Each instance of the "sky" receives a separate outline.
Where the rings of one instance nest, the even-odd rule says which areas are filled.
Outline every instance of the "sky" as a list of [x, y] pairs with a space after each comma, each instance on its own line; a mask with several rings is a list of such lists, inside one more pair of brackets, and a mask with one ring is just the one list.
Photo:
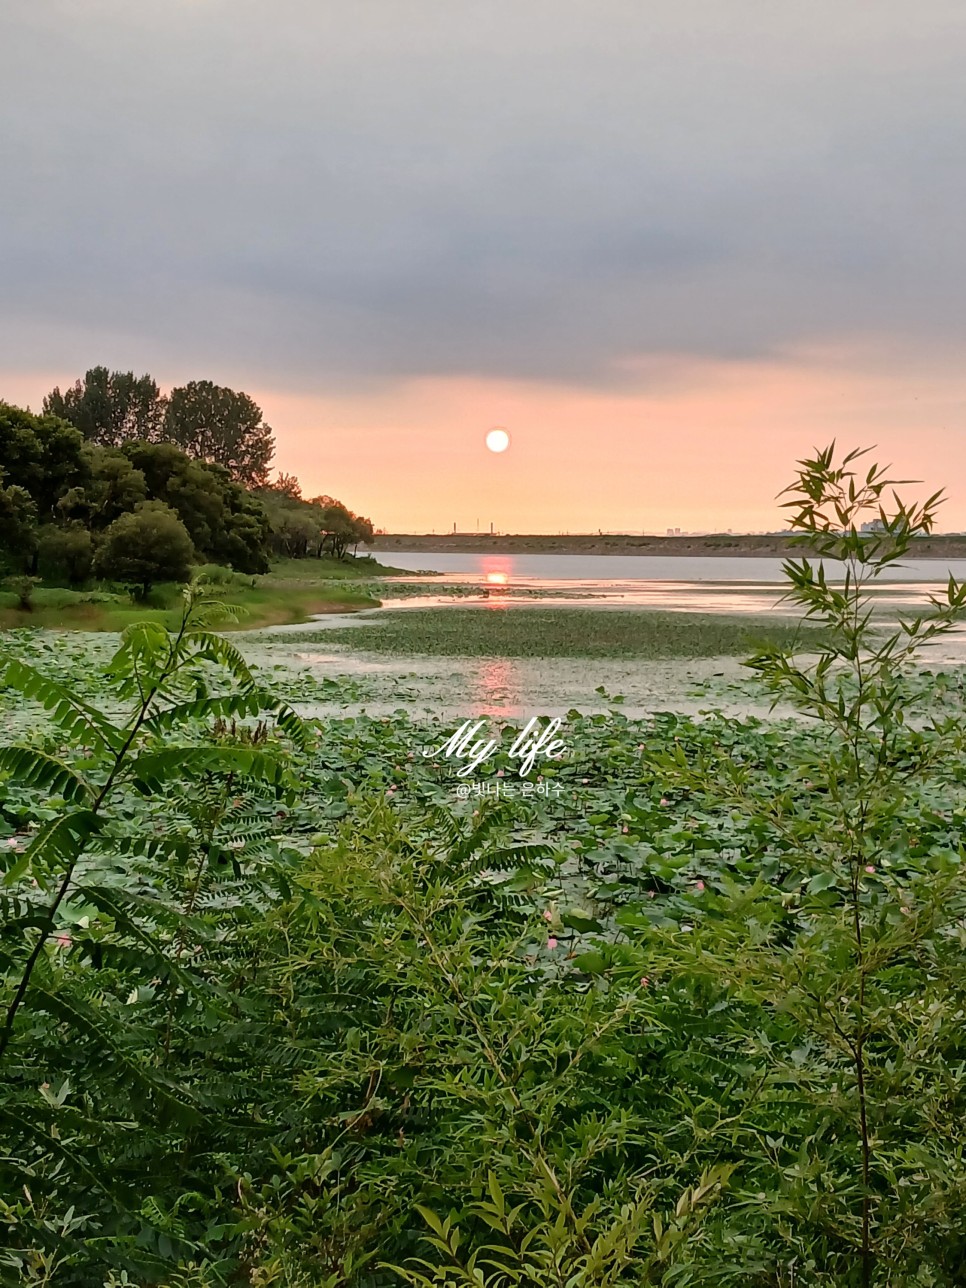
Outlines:
[[[153, 374], [163, 387], [203, 378], [251, 392], [277, 435], [277, 467], [300, 476], [306, 494], [334, 494], [387, 530], [569, 531], [760, 530], [782, 525], [775, 499], [798, 458], [834, 438], [845, 447], [874, 445], [899, 474], [948, 490], [942, 528], [966, 529], [966, 95], [966, 6], [959, 0], [565, 0], [83, 0], [2, 0], [0, 33], [0, 397], [38, 410], [45, 392], [96, 364]], [[497, 458], [482, 445], [492, 425], [508, 429], [512, 447]]]

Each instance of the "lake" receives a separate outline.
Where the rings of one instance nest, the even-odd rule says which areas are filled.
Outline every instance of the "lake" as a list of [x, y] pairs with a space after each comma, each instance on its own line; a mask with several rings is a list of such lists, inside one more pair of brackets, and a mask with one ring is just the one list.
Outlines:
[[[795, 610], [778, 602], [783, 590], [782, 559], [768, 558], [394, 552], [381, 556], [410, 574], [380, 583], [381, 608], [348, 616], [325, 614], [310, 625], [277, 626], [261, 635], [274, 662], [288, 656], [295, 668], [306, 667], [316, 676], [339, 675], [365, 680], [368, 693], [360, 705], [371, 713], [386, 714], [400, 706], [453, 719], [482, 715], [523, 720], [535, 714], [562, 715], [573, 706], [586, 711], [607, 710], [608, 700], [599, 690], [625, 695], [625, 714], [639, 715], [662, 708], [694, 715], [712, 705], [730, 715], [767, 714], [769, 700], [734, 658], [675, 661], [540, 659], [390, 657], [344, 646], [326, 647], [327, 629], [366, 625], [388, 613], [425, 609], [500, 608], [520, 613], [537, 606], [603, 609], [653, 608], [695, 612], [758, 615]], [[922, 602], [950, 573], [966, 577], [966, 560], [948, 561], [910, 561], [876, 591], [876, 603], [884, 614]], [[964, 638], [957, 633], [929, 655], [933, 664], [960, 664], [963, 659]], [[469, 584], [479, 588], [457, 597], [452, 588]], [[336, 708], [316, 707], [310, 714], [335, 714]], [[290, 647], [283, 642], [287, 634], [300, 641]], [[314, 634], [317, 642], [308, 646], [304, 637]]]
[[[413, 572], [393, 581], [426, 583], [419, 574], [432, 573], [441, 592], [393, 597], [389, 583], [381, 596], [385, 609], [398, 610], [451, 605], [454, 599], [443, 591], [447, 585], [478, 583], [481, 591], [474, 602], [490, 604], [502, 597], [509, 608], [531, 606], [543, 593], [553, 597], [554, 607], [575, 606], [606, 608], [657, 608], [707, 612], [756, 614], [791, 610], [778, 604], [784, 585], [782, 558], [735, 557], [476, 553], [392, 553], [392, 565]], [[883, 610], [912, 607], [923, 602], [951, 575], [966, 578], [966, 560], [918, 560], [891, 569], [875, 590], [876, 601]], [[842, 566], [827, 561], [826, 568], [832, 577], [842, 573]], [[473, 605], [474, 598], [461, 598], [461, 606]]]
[[[524, 581], [612, 582], [623, 581], [781, 583], [783, 559], [764, 557], [743, 557], [550, 554], [462, 553], [412, 553], [391, 551], [376, 556], [393, 566], [417, 572], [428, 571], [484, 580], [488, 574], [502, 572]], [[888, 581], [933, 583], [945, 581], [950, 573], [959, 578], [966, 578], [966, 559], [954, 560], [911, 560], [891, 570]], [[826, 566], [832, 571], [836, 566], [830, 562]]]

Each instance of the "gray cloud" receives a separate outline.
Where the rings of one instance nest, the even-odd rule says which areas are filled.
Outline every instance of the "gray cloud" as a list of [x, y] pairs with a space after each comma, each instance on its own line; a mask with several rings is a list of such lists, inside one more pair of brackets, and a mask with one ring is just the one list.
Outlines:
[[961, 345], [966, 336], [962, 213], [966, 200], [966, 121], [961, 88], [966, 12], [959, 0], [886, 0], [871, 6], [800, 0], [769, 7], [756, 0], [491, 0], [475, 6], [435, 0], [172, 0], [158, 6], [119, 0], [5, 0], [0, 16], [0, 334], [5, 364], [74, 370], [96, 361], [196, 374], [249, 373], [250, 383], [339, 388], [413, 375], [476, 374], [599, 384], [617, 382], [633, 356], [768, 357], [805, 345], [855, 339], [916, 348]]

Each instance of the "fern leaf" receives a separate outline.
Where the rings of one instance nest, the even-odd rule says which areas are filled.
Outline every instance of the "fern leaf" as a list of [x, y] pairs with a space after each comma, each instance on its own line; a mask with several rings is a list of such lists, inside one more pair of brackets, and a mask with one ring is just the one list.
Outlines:
[[27, 996], [32, 1010], [46, 1011], [68, 1025], [80, 1035], [94, 1042], [96, 1048], [123, 1072], [125, 1082], [131, 1090], [136, 1089], [165, 1107], [171, 1117], [187, 1125], [197, 1125], [200, 1120], [198, 1110], [187, 1099], [188, 1092], [183, 1088], [174, 1089], [167, 1079], [148, 1069], [141, 1058], [137, 1058], [124, 1049], [113, 1026], [96, 1013], [96, 1007], [84, 1003], [78, 998], [37, 985], [32, 985]]
[[74, 803], [92, 800], [93, 790], [86, 780], [58, 759], [35, 749], [18, 746], [0, 747], [0, 774], [6, 774], [27, 786]]
[[31, 665], [16, 658], [7, 661], [0, 672], [0, 679], [14, 688], [26, 698], [39, 704], [50, 713], [55, 722], [75, 741], [102, 750], [109, 749], [116, 750], [121, 746], [125, 735], [100, 712], [80, 699], [67, 688], [44, 675]]
[[223, 637], [205, 630], [193, 630], [185, 633], [182, 643], [185, 648], [190, 648], [193, 657], [207, 660], [226, 669], [236, 681], [248, 688], [255, 688], [254, 679], [248, 666], [239, 650]]
[[[49, 1125], [45, 1130], [42, 1124], [6, 1105], [0, 1111], [0, 1119], [17, 1127], [25, 1140], [30, 1140], [42, 1150], [59, 1158], [70, 1166], [74, 1175], [84, 1178], [93, 1190], [99, 1191], [113, 1199], [116, 1193], [105, 1181], [105, 1175], [99, 1175], [91, 1169], [82, 1157], [63, 1143], [61, 1139], [51, 1131]], [[28, 1183], [36, 1178], [30, 1169], [23, 1168], [23, 1179]], [[2, 1162], [7, 1166], [16, 1161], [6, 1154]], [[31, 1112], [35, 1114], [36, 1110], [31, 1107]]]
[[273, 713], [272, 714], [279, 729], [301, 750], [307, 750], [312, 741], [312, 731], [304, 719], [286, 702], [267, 694], [262, 694], [263, 710]]
[[3, 875], [4, 884], [11, 884], [31, 869], [67, 869], [78, 859], [90, 839], [99, 828], [101, 820], [92, 810], [82, 809], [63, 814], [46, 824], [22, 852], [17, 863]]
[[142, 753], [131, 764], [129, 772], [132, 780], [142, 791], [153, 792], [169, 781], [187, 778], [197, 778], [205, 774], [234, 774], [278, 787], [295, 787], [295, 780], [281, 762], [267, 753], [241, 747], [183, 747]]
[[202, 698], [174, 704], [159, 711], [143, 723], [142, 729], [149, 734], [159, 734], [189, 722], [200, 720], [252, 716], [258, 715], [264, 708], [256, 691], [246, 689], [237, 693], [217, 698]]
[[[196, 981], [166, 950], [165, 945], [160, 942], [122, 906], [123, 901], [144, 911], [144, 901], [106, 887], [78, 884], [75, 888], [76, 894], [110, 916], [118, 930], [123, 932], [129, 939], [139, 943], [144, 952], [145, 961], [150, 963], [155, 974], [174, 979], [187, 994], [197, 992]], [[163, 912], [164, 908], [149, 908], [152, 913]]]

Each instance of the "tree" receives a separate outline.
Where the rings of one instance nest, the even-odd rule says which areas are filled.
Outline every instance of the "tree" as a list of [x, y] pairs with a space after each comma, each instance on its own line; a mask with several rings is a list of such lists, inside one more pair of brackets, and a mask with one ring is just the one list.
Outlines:
[[269, 533], [268, 519], [261, 504], [221, 466], [192, 459], [171, 442], [157, 444], [131, 443], [124, 446], [124, 455], [143, 476], [150, 496], [171, 506], [184, 524], [199, 555], [210, 561], [227, 565], [248, 575], [268, 571], [267, 549]]
[[37, 541], [37, 508], [31, 496], [24, 488], [14, 484], [0, 490], [0, 556], [19, 573], [30, 569]]
[[66, 581], [71, 587], [81, 585], [90, 577], [93, 564], [93, 544], [90, 531], [78, 520], [64, 526], [46, 525], [38, 532], [38, 567], [45, 579]]
[[294, 501], [300, 501], [302, 497], [301, 485], [297, 477], [280, 471], [274, 481], [267, 486], [270, 491]]
[[263, 422], [261, 409], [247, 394], [216, 385], [209, 381], [197, 381], [171, 390], [164, 425], [164, 437], [182, 448], [189, 456], [224, 466], [233, 480], [249, 487], [264, 487], [267, 483], [268, 470], [275, 448], [273, 431]]
[[355, 556], [359, 544], [372, 545], [374, 541], [374, 528], [371, 520], [365, 517], [353, 515], [354, 527], [354, 548], [353, 552]]
[[163, 581], [186, 582], [190, 575], [190, 563], [194, 554], [191, 540], [184, 525], [171, 508], [161, 502], [149, 501], [140, 504], [134, 512], [122, 515], [109, 526], [95, 558], [95, 572], [102, 578], [132, 585], [137, 588], [138, 598], [146, 598], [153, 584]]
[[123, 513], [132, 512], [138, 504], [148, 499], [146, 480], [142, 472], [132, 466], [130, 459], [118, 450], [86, 445], [83, 452], [86, 477], [83, 482], [63, 493], [56, 505], [58, 519], [81, 522], [95, 532], [102, 531]]
[[55, 518], [57, 503], [66, 490], [84, 481], [88, 468], [83, 456], [84, 441], [82, 435], [70, 425], [54, 416], [39, 417], [19, 408], [0, 402], [0, 460], [6, 485], [22, 488], [29, 494], [36, 508], [38, 520], [42, 522]]
[[342, 503], [328, 496], [313, 499], [312, 505], [319, 509], [320, 537], [318, 553], [321, 555], [327, 549], [335, 558], [344, 559], [350, 546], [357, 547], [359, 543], [373, 544], [373, 527], [371, 521], [354, 514]]
[[318, 517], [313, 515], [308, 507], [284, 506], [269, 506], [268, 511], [271, 528], [271, 540], [273, 549], [276, 554], [290, 558], [305, 558], [318, 544], [320, 537], [320, 526]]
[[166, 401], [153, 378], [147, 374], [137, 377], [131, 372], [110, 372], [103, 365], [87, 370], [83, 380], [78, 380], [62, 394], [58, 386], [43, 400], [44, 412], [64, 419], [77, 428], [87, 440], [105, 446], [116, 446], [132, 438], [155, 440], [162, 434]]

